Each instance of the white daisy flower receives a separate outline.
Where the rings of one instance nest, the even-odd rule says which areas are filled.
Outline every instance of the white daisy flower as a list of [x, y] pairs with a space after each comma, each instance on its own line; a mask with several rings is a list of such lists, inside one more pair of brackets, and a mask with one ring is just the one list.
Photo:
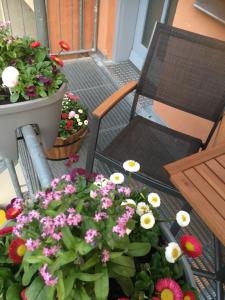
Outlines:
[[78, 122], [78, 125], [81, 126], [83, 125], [83, 122], [79, 121], [81, 122]]
[[140, 164], [137, 162], [133, 160], [128, 160], [123, 163], [123, 167], [126, 171], [131, 172], [138, 172], [140, 169]]
[[146, 229], [150, 229], [154, 226], [155, 222], [155, 219], [152, 213], [145, 213], [147, 214], [143, 214], [140, 219], [141, 228], [142, 227]]
[[116, 172], [118, 173], [113, 173], [110, 177], [110, 181], [115, 184], [122, 184], [124, 181], [124, 175], [121, 173], [120, 173]]
[[156, 193], [150, 193], [148, 196], [148, 202], [154, 207], [159, 207], [161, 203], [159, 195]]
[[81, 113], [79, 114], [83, 113], [83, 110], [82, 109], [78, 109], [78, 113]]
[[88, 125], [88, 120], [85, 120], [84, 123], [84, 125]]
[[174, 242], [170, 242], [166, 248], [165, 249], [165, 256], [167, 261], [171, 263], [176, 263], [174, 262], [178, 259], [182, 252], [180, 246], [176, 243]]
[[150, 212], [149, 206], [144, 202], [139, 202], [137, 205], [136, 213], [140, 216], [141, 216], [146, 213]]
[[79, 119], [79, 114], [75, 114], [74, 118], [75, 117], [77, 119]]
[[188, 213], [185, 211], [181, 211], [183, 210], [179, 211], [176, 215], [176, 220], [179, 226], [184, 227], [188, 226], [190, 222], [190, 217], [189, 213]]
[[136, 207], [136, 202], [132, 199], [124, 199], [126, 200], [122, 202], [121, 205], [122, 206], [128, 205], [132, 205]]

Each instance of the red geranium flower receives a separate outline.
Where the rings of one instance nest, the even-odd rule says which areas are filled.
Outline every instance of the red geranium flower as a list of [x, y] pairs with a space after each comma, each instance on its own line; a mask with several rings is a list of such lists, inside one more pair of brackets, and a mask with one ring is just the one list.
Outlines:
[[62, 113], [61, 115], [61, 119], [67, 119], [68, 118], [68, 114], [66, 113]]
[[22, 239], [18, 238], [17, 238], [11, 242], [9, 246], [9, 257], [17, 264], [21, 263], [23, 259], [23, 257], [26, 251], [26, 247], [25, 245], [26, 241]]
[[200, 242], [193, 236], [189, 235], [184, 235], [181, 237], [180, 244], [181, 248], [185, 254], [186, 254], [191, 257], [197, 257], [201, 255], [202, 253], [202, 246]]
[[30, 46], [31, 48], [35, 48], [39, 47], [41, 43], [39, 41], [35, 41], [31, 43]]
[[0, 236], [3, 236], [7, 234], [12, 232], [13, 230], [13, 226], [8, 226], [10, 227], [6, 227], [0, 230]]
[[69, 44], [64, 41], [60, 41], [59, 44], [61, 48], [67, 51], [71, 50], [70, 49], [70, 48]]
[[49, 57], [59, 65], [62, 67], [64, 66], [64, 64], [62, 60], [58, 57], [54, 55], [52, 55]]
[[184, 291], [183, 300], [196, 300], [196, 296], [195, 296], [194, 292], [190, 291], [186, 291], [185, 293]]
[[65, 128], [66, 130], [70, 130], [73, 124], [73, 120], [67, 120], [67, 122]]
[[6, 211], [6, 216], [7, 220], [13, 219], [17, 217], [22, 211], [22, 209], [16, 209], [12, 207], [10, 208]]
[[183, 300], [183, 294], [181, 289], [178, 283], [177, 282], [170, 278], [163, 278], [158, 280], [155, 287], [157, 292], [160, 293], [160, 299], [163, 300], [171, 299], [176, 300]]
[[26, 288], [22, 290], [20, 294], [21, 298], [24, 300], [28, 300], [28, 299], [25, 294], [25, 293], [27, 289], [28, 288]]

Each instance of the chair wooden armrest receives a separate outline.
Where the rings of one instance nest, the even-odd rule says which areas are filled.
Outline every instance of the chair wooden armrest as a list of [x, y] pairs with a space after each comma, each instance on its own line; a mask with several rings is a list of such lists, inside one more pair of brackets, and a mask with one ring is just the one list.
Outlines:
[[213, 143], [213, 146], [217, 145], [225, 141], [225, 112], [223, 116], [223, 117], [219, 125], [218, 130], [216, 134], [215, 139]]
[[137, 87], [137, 81], [131, 81], [117, 91], [115, 92], [110, 96], [94, 110], [93, 115], [95, 117], [99, 119], [103, 118], [116, 104], [131, 92]]

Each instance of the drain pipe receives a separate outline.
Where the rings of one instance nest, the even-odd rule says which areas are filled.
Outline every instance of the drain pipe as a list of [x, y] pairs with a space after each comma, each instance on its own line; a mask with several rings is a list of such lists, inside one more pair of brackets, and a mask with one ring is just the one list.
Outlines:
[[21, 129], [26, 145], [32, 161], [34, 168], [36, 172], [41, 185], [42, 189], [45, 189], [49, 187], [53, 178], [53, 175], [51, 170], [46, 159], [43, 151], [39, 141], [38, 142], [37, 136], [32, 126], [31, 125], [27, 125], [21, 128]]

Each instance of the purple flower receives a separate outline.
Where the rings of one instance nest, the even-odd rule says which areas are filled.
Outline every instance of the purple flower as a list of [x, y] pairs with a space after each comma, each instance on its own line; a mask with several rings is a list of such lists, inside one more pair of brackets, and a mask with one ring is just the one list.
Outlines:
[[[75, 226], [79, 225], [79, 224], [82, 220], [82, 216], [80, 214], [73, 212], [69, 213], [69, 214], [67, 218], [67, 224], [70, 226]], [[71, 209], [70, 210], [71, 212]]]
[[94, 242], [94, 237], [97, 237], [98, 235], [98, 234], [97, 230], [93, 229], [89, 229], [86, 233], [85, 235], [85, 239], [86, 243], [91, 244]]
[[30, 97], [36, 97], [37, 95], [36, 91], [36, 87], [34, 86], [27, 86], [29, 87], [25, 87], [25, 94]]
[[102, 257], [101, 261], [105, 264], [109, 261], [110, 257], [110, 252], [108, 250], [104, 249], [102, 253]]
[[26, 244], [25, 244], [27, 248], [29, 251], [33, 251], [35, 250], [39, 247], [41, 243], [40, 239], [32, 240], [30, 237], [26, 242]]
[[47, 273], [47, 269], [48, 265], [46, 263], [41, 269], [40, 267], [40, 271], [39, 269], [40, 274], [44, 281], [47, 286], [53, 286], [57, 284], [58, 280], [58, 278], [57, 277], [53, 278], [51, 274], [48, 271]]
[[67, 219], [65, 215], [65, 214], [62, 213], [58, 215], [54, 218], [54, 226], [57, 227], [61, 227], [61, 228], [65, 226], [66, 224]]
[[42, 75], [39, 75], [38, 78], [38, 80], [45, 84], [50, 85], [52, 83], [52, 79], [46, 77]]
[[107, 209], [111, 207], [112, 205], [113, 204], [111, 199], [106, 197], [105, 197], [101, 199], [102, 204], [102, 208], [105, 209]]

